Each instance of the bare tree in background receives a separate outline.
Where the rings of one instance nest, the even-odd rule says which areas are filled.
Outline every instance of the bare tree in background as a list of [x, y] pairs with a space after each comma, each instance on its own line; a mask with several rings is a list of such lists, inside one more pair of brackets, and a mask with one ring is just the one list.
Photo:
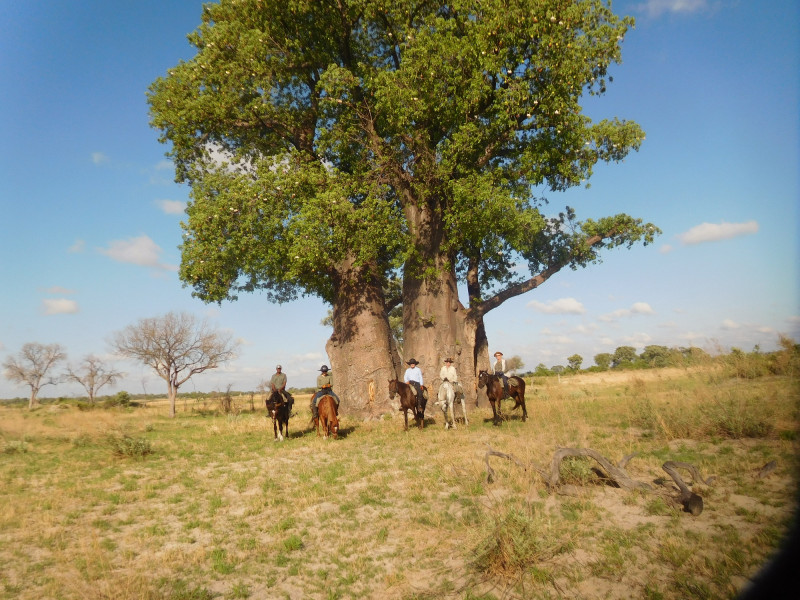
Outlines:
[[7, 357], [3, 363], [5, 377], [12, 382], [28, 385], [31, 390], [29, 409], [39, 404], [38, 395], [41, 388], [46, 385], [54, 385], [60, 383], [60, 378], [55, 376], [48, 376], [48, 373], [54, 365], [66, 358], [66, 354], [62, 346], [58, 344], [45, 345], [37, 343], [26, 343], [17, 355]]
[[106, 367], [102, 360], [93, 355], [87, 355], [78, 368], [67, 367], [66, 379], [80, 384], [87, 393], [90, 403], [94, 403], [97, 392], [103, 387], [107, 385], [113, 385], [117, 380], [123, 376], [123, 373]]
[[142, 319], [114, 335], [113, 344], [116, 350], [122, 355], [144, 363], [154, 369], [159, 376], [167, 382], [170, 407], [170, 417], [175, 417], [175, 403], [179, 387], [193, 376], [206, 370], [215, 368], [235, 357], [236, 344], [231, 340], [231, 335], [223, 333], [210, 327], [206, 321], [198, 321], [192, 314], [171, 312], [161, 317]]

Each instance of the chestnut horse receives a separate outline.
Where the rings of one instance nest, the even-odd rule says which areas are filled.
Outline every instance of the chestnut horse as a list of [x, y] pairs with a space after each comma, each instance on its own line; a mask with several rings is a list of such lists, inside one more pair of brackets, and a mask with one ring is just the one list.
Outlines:
[[321, 434], [326, 438], [331, 434], [335, 440], [338, 436], [339, 422], [336, 412], [335, 399], [329, 395], [324, 395], [319, 399], [318, 406], [318, 425], [317, 430], [318, 438]]
[[284, 396], [280, 392], [276, 390], [265, 400], [266, 408], [272, 419], [275, 438], [275, 441], [284, 441], [284, 432], [286, 437], [288, 437], [288, 424], [290, 413], [290, 407]]
[[404, 413], [405, 425], [404, 429], [408, 431], [408, 411], [411, 410], [419, 428], [422, 429], [424, 422], [424, 405], [419, 409], [417, 401], [417, 395], [415, 389], [410, 385], [395, 379], [388, 381], [389, 387], [389, 395], [392, 400], [397, 394], [400, 399], [400, 406], [399, 410]]
[[527, 421], [527, 413], [525, 401], [525, 381], [521, 378], [517, 376], [509, 377], [509, 392], [507, 396], [502, 381], [497, 375], [481, 370], [478, 379], [478, 387], [482, 388], [486, 387], [486, 392], [493, 411], [493, 421], [496, 426], [502, 418], [501, 409], [501, 400], [505, 398], [510, 398], [516, 401], [512, 410], [516, 409], [521, 406], [523, 411], [522, 420]]

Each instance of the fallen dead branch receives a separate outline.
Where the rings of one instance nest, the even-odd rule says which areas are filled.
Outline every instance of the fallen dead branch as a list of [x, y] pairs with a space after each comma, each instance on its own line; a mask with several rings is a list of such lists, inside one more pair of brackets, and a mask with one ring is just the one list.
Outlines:
[[[515, 456], [497, 451], [488, 446], [484, 459], [487, 471], [486, 481], [491, 484], [495, 478], [495, 472], [490, 463], [490, 457], [495, 456], [512, 461], [525, 471], [532, 469], [538, 472], [550, 490], [555, 491], [564, 486], [559, 486], [561, 462], [566, 458], [573, 456], [589, 457], [596, 461], [608, 476], [618, 487], [629, 490], [642, 490], [658, 493], [650, 484], [633, 479], [627, 473], [624, 468], [635, 454], [627, 455], [615, 465], [600, 453], [590, 448], [559, 448], [554, 454], [549, 471], [534, 464], [527, 465]], [[685, 511], [697, 516], [703, 511], [703, 500], [701, 496], [691, 491], [678, 473], [676, 469], [686, 469], [692, 477], [693, 482], [698, 482], [709, 486], [715, 477], [704, 480], [695, 466], [688, 463], [668, 461], [662, 467], [680, 489], [680, 495], [676, 500], [682, 504]], [[569, 486], [571, 490], [575, 486]]]

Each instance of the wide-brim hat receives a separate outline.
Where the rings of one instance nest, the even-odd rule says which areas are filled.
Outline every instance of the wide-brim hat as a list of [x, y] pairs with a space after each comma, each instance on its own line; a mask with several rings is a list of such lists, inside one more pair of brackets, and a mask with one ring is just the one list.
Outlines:
[[416, 360], [417, 359], [412, 358], [405, 363], [408, 364], [414, 364], [416, 365], [420, 363]]
[[452, 358], [448, 357], [444, 359], [445, 364], [446, 363], [452, 363], [454, 362]]
[[498, 355], [502, 356], [503, 354], [502, 352], [498, 351], [494, 353], [494, 356], [498, 356]]
[[280, 365], [276, 365], [276, 370], [278, 369], [282, 369], [282, 366]]
[[318, 370], [322, 372], [326, 372], [330, 369], [326, 366], [328, 365], [322, 365], [322, 367]]

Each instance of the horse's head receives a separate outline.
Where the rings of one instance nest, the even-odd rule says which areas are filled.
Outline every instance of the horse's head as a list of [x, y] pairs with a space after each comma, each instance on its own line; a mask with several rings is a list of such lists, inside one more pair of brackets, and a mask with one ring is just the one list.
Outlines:
[[486, 386], [488, 382], [489, 376], [488, 372], [485, 370], [481, 370], [479, 371], [478, 380], [478, 388], [482, 388]]
[[397, 385], [398, 381], [395, 379], [391, 380], [388, 380], [388, 388], [390, 396], [390, 398], [393, 398], [397, 393]]

